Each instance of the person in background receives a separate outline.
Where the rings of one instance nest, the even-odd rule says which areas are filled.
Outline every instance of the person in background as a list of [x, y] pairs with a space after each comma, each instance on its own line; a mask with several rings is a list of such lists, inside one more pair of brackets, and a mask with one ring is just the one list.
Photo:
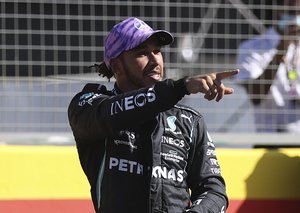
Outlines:
[[255, 107], [255, 120], [257, 131], [262, 132], [300, 132], [300, 46], [300, 0], [277, 0], [273, 2], [272, 7], [276, 6], [275, 15], [273, 21], [274, 25], [268, 28], [264, 34], [249, 40], [242, 42], [238, 51], [237, 62], [237, 66], [240, 70], [240, 74], [237, 77], [246, 89]]
[[177, 80], [167, 79], [163, 80], [164, 64], [161, 47], [173, 43], [173, 37], [169, 32], [162, 30], [154, 30], [142, 20], [131, 17], [115, 25], [105, 40], [104, 62], [96, 67], [100, 75], [109, 78], [115, 77], [116, 81], [113, 90], [108, 90], [105, 86], [98, 84], [87, 84], [72, 100], [68, 109], [69, 120], [76, 143], [81, 164], [91, 186], [91, 195], [96, 213], [149, 213], [162, 212], [177, 213], [181, 212], [216, 213], [225, 212], [228, 205], [225, 185], [216, 156], [215, 146], [208, 132], [203, 116], [194, 110], [186, 106], [177, 104], [186, 95], [197, 93], [203, 93], [206, 99], [220, 101], [224, 95], [233, 93], [233, 89], [225, 86], [221, 80], [237, 74], [238, 70], [227, 71], [187, 77]]

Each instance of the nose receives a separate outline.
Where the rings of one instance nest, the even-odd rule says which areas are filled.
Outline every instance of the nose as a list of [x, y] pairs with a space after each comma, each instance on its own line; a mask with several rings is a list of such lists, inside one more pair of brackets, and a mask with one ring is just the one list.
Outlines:
[[150, 62], [153, 64], [158, 65], [161, 59], [160, 54], [156, 54], [155, 52], [151, 52], [149, 55], [149, 57], [148, 57]]

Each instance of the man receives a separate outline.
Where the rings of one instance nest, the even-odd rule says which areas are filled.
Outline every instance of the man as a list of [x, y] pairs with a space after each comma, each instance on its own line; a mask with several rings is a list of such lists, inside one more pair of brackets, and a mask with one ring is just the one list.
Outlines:
[[202, 116], [192, 109], [176, 104], [183, 96], [192, 93], [204, 93], [206, 99], [219, 101], [226, 94], [231, 94], [234, 89], [225, 87], [221, 81], [224, 78], [237, 74], [238, 70], [189, 77], [174, 81], [170, 79], [162, 81], [164, 68], [161, 46], [172, 43], [173, 37], [169, 32], [161, 30], [155, 31], [144, 22], [136, 18], [131, 17], [114, 26], [105, 42], [105, 55], [104, 62], [98, 68], [100, 75], [110, 78], [114, 76], [116, 81], [113, 91], [107, 91], [106, 86], [95, 84], [88, 84], [71, 101], [68, 112], [70, 124], [75, 138], [82, 167], [89, 180], [95, 211], [103, 213], [127, 213], [167, 212], [171, 213], [184, 212], [225, 212], [228, 202], [225, 190], [225, 186], [215, 154], [215, 147], [208, 133]]
[[237, 77], [245, 87], [255, 107], [255, 119], [257, 131], [262, 132], [300, 132], [300, 77], [300, 63], [299, 56], [300, 50], [299, 46], [300, 38], [300, 0], [278, 0], [273, 2], [273, 6], [277, 6], [275, 12], [275, 16], [276, 24], [268, 29], [264, 34], [249, 40], [243, 42], [240, 46], [237, 61], [238, 66], [241, 71]]

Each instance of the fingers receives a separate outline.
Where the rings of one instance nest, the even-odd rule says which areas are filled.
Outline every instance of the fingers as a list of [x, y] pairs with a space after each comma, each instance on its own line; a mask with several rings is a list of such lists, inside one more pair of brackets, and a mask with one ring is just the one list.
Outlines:
[[225, 87], [223, 83], [220, 81], [223, 79], [231, 77], [239, 73], [239, 69], [233, 69], [235, 70], [230, 70], [217, 73], [216, 74], [216, 79], [214, 80], [214, 84], [217, 85], [217, 94], [216, 101], [218, 102], [225, 96], [223, 95], [232, 94], [234, 92], [233, 88], [227, 87]]
[[229, 70], [221, 72], [216, 73], [216, 79], [220, 80], [219, 81], [224, 79], [227, 78], [231, 77], [239, 73], [239, 69], [232, 69], [234, 70]]
[[219, 88], [217, 98], [216, 96], [216, 101], [218, 102], [225, 96], [223, 95], [228, 95], [233, 93], [234, 92], [233, 88], [227, 87], [226, 87], [222, 84], [223, 85]]
[[236, 70], [231, 70], [217, 73], [213, 73], [207, 74], [188, 77], [185, 80], [185, 85], [189, 93], [194, 94], [199, 92], [204, 94], [204, 98], [208, 100], [211, 100], [216, 99], [217, 102], [221, 100], [224, 96], [224, 95], [231, 94], [233, 93], [233, 89], [229, 87], [225, 87], [221, 80], [235, 75], [239, 73], [239, 69], [234, 69]]
[[202, 90], [205, 95], [204, 96], [205, 99], [209, 100], [209, 101], [214, 99], [215, 98], [217, 94], [217, 90], [215, 89], [211, 90], [213, 89], [207, 85], [209, 84], [204, 83], [202, 87], [203, 87], [203, 90]]
[[222, 79], [230, 77], [239, 73], [239, 70], [237, 69], [233, 70], [231, 70], [213, 74], [211, 74], [210, 78], [206, 78], [206, 81], [210, 89], [205, 95], [204, 98], [208, 99], [206, 100], [211, 100], [216, 99], [217, 103], [218, 102], [225, 96], [223, 95], [231, 94], [234, 92], [233, 88], [227, 87], [222, 83]]
[[211, 76], [208, 75], [206, 78], [206, 84], [208, 85], [209, 89], [206, 94], [207, 98], [211, 100], [215, 98], [217, 94], [218, 90], [216, 83], [215, 85], [215, 80], [213, 80]]
[[223, 83], [222, 82], [218, 82], [216, 79], [216, 83], [217, 81], [219, 85], [217, 89], [218, 93], [217, 98], [216, 96], [216, 101], [219, 102], [223, 97], [225, 93], [225, 87]]
[[216, 75], [213, 74], [209, 75], [201, 76], [199, 84], [199, 91], [205, 94], [204, 97], [205, 99], [209, 100], [213, 100], [216, 96], [218, 92], [217, 87], [217, 86], [214, 82], [215, 76]]

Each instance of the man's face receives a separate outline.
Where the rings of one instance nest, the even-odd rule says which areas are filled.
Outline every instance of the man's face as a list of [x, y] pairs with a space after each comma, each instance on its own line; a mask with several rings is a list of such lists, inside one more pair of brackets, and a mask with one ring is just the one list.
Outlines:
[[277, 16], [279, 21], [278, 24], [278, 28], [280, 33], [287, 35], [299, 35], [300, 31], [300, 23], [299, 25], [300, 19], [300, 0], [284, 0], [284, 4], [281, 10], [278, 11]]
[[292, 15], [300, 15], [300, 9], [299, 11], [300, 4], [300, 0], [284, 0], [287, 1], [287, 4], [285, 5], [289, 6], [288, 10], [286, 12], [287, 14]]
[[281, 8], [277, 13], [279, 20], [281, 17], [281, 16], [285, 15], [296, 16], [300, 15], [300, 0], [284, 0], [284, 5], [281, 6], [280, 8]]
[[155, 83], [162, 80], [163, 76], [163, 68], [164, 64], [162, 55], [161, 50], [161, 46], [156, 39], [151, 37], [143, 43], [137, 47], [131, 50], [125, 52], [120, 55], [119, 60], [118, 72], [116, 77], [119, 86], [124, 92], [141, 88], [151, 86]]

